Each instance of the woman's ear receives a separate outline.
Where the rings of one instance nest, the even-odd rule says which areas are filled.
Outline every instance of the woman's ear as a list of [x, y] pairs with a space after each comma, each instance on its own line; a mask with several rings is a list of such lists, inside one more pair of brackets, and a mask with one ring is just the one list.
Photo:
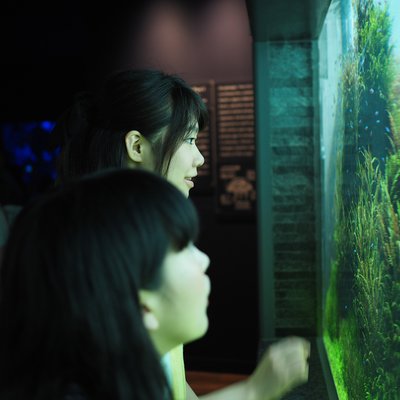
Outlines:
[[143, 136], [137, 131], [129, 131], [125, 136], [125, 142], [126, 150], [130, 159], [131, 160], [136, 163], [140, 163], [143, 162], [142, 150], [143, 142]]
[[134, 130], [128, 132], [125, 136], [125, 142], [128, 158], [128, 167], [141, 167], [148, 170], [154, 170], [154, 161], [152, 147], [150, 142], [138, 131]]
[[149, 310], [144, 308], [142, 308], [143, 321], [145, 328], [149, 331], [154, 331], [158, 330], [159, 326], [159, 322], [155, 315]]
[[139, 293], [139, 299], [142, 312], [142, 317], [145, 328], [149, 331], [155, 331], [159, 329], [159, 321], [157, 317], [153, 306], [155, 303], [151, 293], [146, 291], [140, 290]]
[[127, 152], [129, 159], [135, 163], [143, 163], [143, 148], [144, 138], [139, 132], [135, 130], [130, 130], [125, 136], [125, 143]]

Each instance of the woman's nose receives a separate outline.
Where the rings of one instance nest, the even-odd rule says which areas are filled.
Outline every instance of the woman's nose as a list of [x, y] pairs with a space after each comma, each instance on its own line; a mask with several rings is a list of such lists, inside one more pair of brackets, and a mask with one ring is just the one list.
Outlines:
[[200, 167], [204, 164], [205, 160], [202, 154], [196, 145], [196, 154], [194, 159], [194, 163], [196, 168]]
[[203, 270], [204, 274], [206, 272], [209, 267], [210, 263], [210, 259], [208, 255], [205, 253], [201, 251], [200, 251], [202, 259], [202, 263], [201, 263]]
[[208, 255], [196, 247], [197, 256], [199, 261], [199, 264], [202, 269], [203, 272], [205, 273], [209, 267], [210, 263], [210, 259]]

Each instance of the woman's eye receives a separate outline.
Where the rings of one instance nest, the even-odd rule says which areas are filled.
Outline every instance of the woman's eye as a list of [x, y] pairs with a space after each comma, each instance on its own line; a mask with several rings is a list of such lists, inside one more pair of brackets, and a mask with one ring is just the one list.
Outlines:
[[185, 142], [191, 145], [194, 145], [196, 141], [196, 138], [194, 137], [189, 137], [191, 138], [187, 138], [186, 137]]

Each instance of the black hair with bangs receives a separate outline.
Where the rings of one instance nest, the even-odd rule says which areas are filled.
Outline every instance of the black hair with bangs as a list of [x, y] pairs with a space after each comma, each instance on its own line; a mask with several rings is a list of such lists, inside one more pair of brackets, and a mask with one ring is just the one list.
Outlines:
[[53, 131], [54, 145], [62, 147], [58, 165], [58, 183], [63, 182], [98, 170], [113, 167], [127, 167], [128, 158], [125, 143], [125, 135], [132, 130], [137, 130], [151, 143], [155, 161], [155, 172], [165, 176], [172, 156], [189, 133], [198, 125], [200, 131], [204, 129], [208, 123], [208, 111], [201, 97], [179, 76], [151, 69], [117, 71], [108, 76], [96, 90], [78, 93], [72, 106], [61, 115]]
[[168, 251], [182, 249], [197, 238], [198, 220], [194, 206], [181, 192], [159, 175], [137, 169], [112, 169], [85, 177], [32, 201], [16, 218], [7, 243], [0, 276], [0, 396], [2, 400], [26, 399], [39, 400], [61, 399], [72, 382], [80, 387], [88, 400], [131, 399], [148, 400], [171, 399], [171, 393], [157, 353], [143, 324], [141, 307], [138, 298], [138, 289], [156, 289], [162, 282], [162, 265]]

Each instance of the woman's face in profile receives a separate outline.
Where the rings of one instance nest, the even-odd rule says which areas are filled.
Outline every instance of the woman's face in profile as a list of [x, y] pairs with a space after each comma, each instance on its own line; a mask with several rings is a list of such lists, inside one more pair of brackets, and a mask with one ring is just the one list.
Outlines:
[[160, 288], [152, 293], [152, 311], [158, 321], [159, 326], [156, 331], [150, 333], [160, 353], [164, 353], [181, 344], [190, 342], [203, 336], [208, 328], [208, 319], [207, 315], [208, 299], [211, 289], [209, 277], [205, 274], [209, 266], [209, 257], [192, 244], [179, 251], [169, 251], [164, 261], [162, 269], [163, 281]]
[[194, 179], [197, 175], [197, 169], [204, 164], [204, 158], [197, 146], [196, 142], [198, 135], [198, 124], [196, 124], [195, 128], [187, 134], [183, 142], [172, 156], [168, 170], [166, 175], [166, 179], [175, 186], [187, 197], [189, 196], [189, 192], [194, 186]]

